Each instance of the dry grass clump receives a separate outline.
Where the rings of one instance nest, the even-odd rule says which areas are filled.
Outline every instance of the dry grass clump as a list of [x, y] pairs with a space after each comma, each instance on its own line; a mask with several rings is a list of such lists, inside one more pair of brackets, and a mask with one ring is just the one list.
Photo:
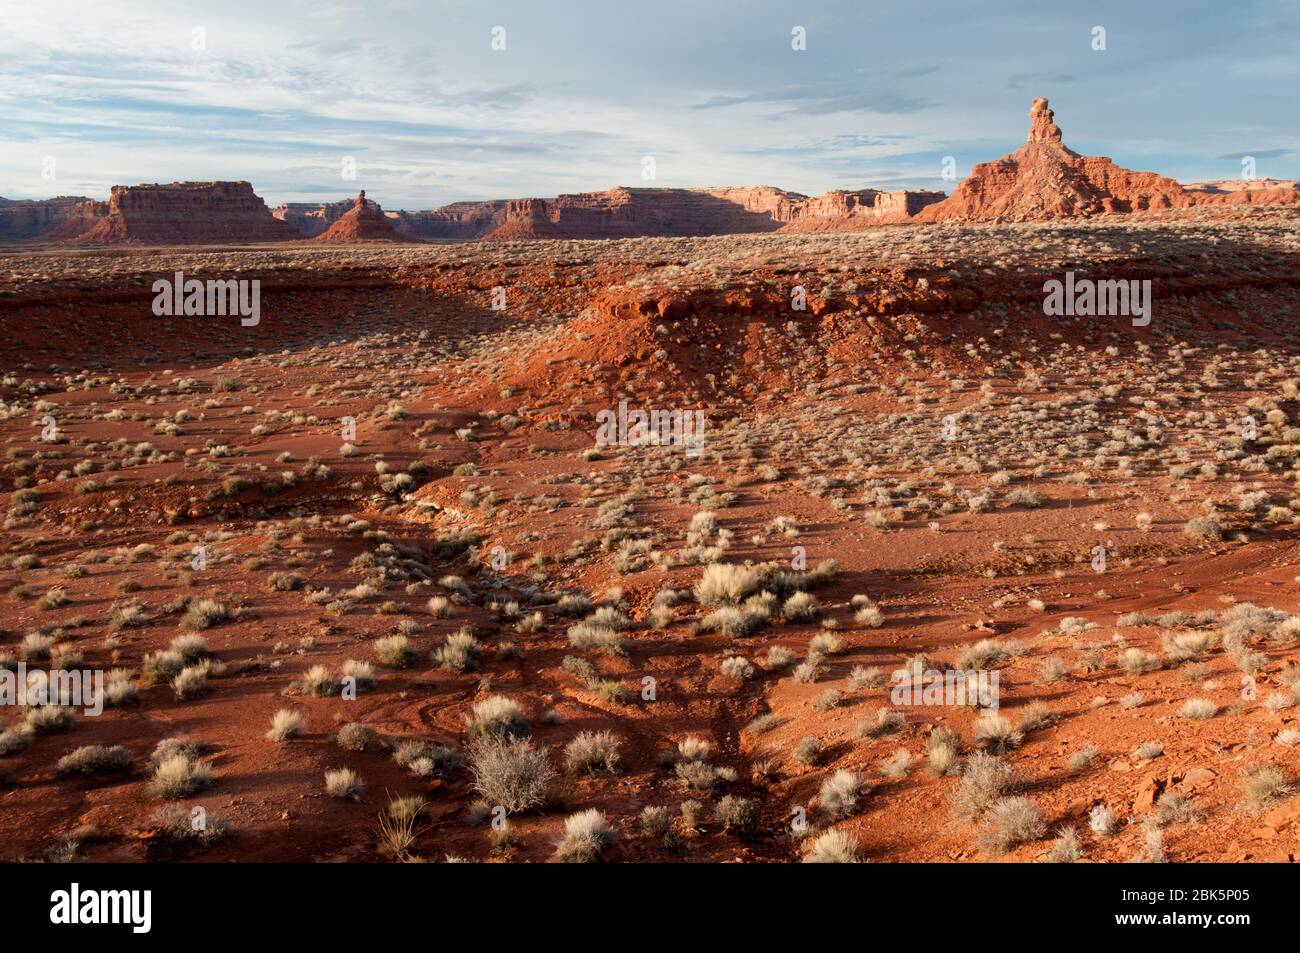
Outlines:
[[1001, 798], [991, 805], [984, 818], [983, 827], [977, 839], [980, 848], [992, 854], [1004, 854], [1019, 844], [1040, 838], [1047, 828], [1042, 812], [1030, 799], [1020, 796]]
[[856, 725], [855, 730], [860, 737], [869, 738], [875, 738], [894, 733], [905, 727], [907, 723], [905, 713], [895, 708], [882, 708], [876, 710], [875, 715], [862, 720]]
[[1141, 675], [1155, 670], [1160, 667], [1158, 658], [1153, 654], [1134, 647], [1129, 647], [1120, 655], [1119, 664], [1124, 671], [1131, 675]]
[[962, 742], [960, 736], [953, 730], [943, 726], [937, 726], [931, 730], [926, 742], [926, 757], [929, 768], [935, 775], [942, 776], [956, 774], [961, 770], [960, 755]]
[[973, 742], [976, 746], [997, 754], [1003, 754], [1020, 746], [1024, 740], [1023, 732], [1012, 725], [1009, 720], [1000, 716], [986, 715], [975, 719], [972, 735]]
[[471, 669], [481, 652], [481, 646], [467, 625], [457, 632], [447, 637], [444, 644], [432, 653], [432, 662], [446, 670], [459, 673]]
[[704, 605], [715, 607], [727, 605], [736, 605], [758, 590], [762, 583], [762, 576], [758, 571], [748, 566], [720, 563], [710, 563], [705, 569], [695, 591], [697, 601]]
[[465, 759], [453, 748], [431, 742], [419, 740], [406, 740], [397, 744], [393, 755], [395, 763], [417, 777], [426, 779], [439, 778], [446, 778], [454, 771], [463, 765]]
[[335, 769], [327, 769], [324, 774], [324, 784], [327, 795], [331, 797], [343, 799], [359, 800], [364, 790], [364, 783], [354, 770], [344, 767]]
[[282, 708], [277, 711], [272, 718], [270, 730], [266, 734], [266, 738], [273, 741], [281, 742], [300, 736], [303, 725], [303, 718], [301, 714], [288, 708]]
[[492, 739], [525, 738], [531, 734], [531, 726], [518, 703], [507, 697], [494, 695], [475, 703], [472, 707], [472, 712], [464, 715], [467, 734], [471, 740], [485, 738]]
[[1179, 711], [1182, 717], [1191, 720], [1207, 720], [1214, 717], [1218, 711], [1218, 707], [1213, 701], [1203, 698], [1194, 698], [1186, 701]]
[[24, 719], [25, 726], [37, 735], [52, 734], [65, 731], [71, 728], [75, 722], [75, 716], [71, 708], [51, 705], [30, 709]]
[[1290, 795], [1294, 788], [1280, 767], [1271, 763], [1259, 763], [1249, 767], [1242, 774], [1243, 803], [1246, 809], [1252, 811], [1259, 811]]
[[59, 777], [80, 776], [89, 776], [97, 774], [126, 771], [130, 769], [131, 761], [130, 751], [122, 746], [89, 745], [80, 747], [60, 759], [56, 767], [56, 773]]
[[179, 623], [182, 628], [190, 630], [204, 630], [233, 617], [231, 610], [224, 604], [212, 599], [204, 598], [196, 598], [191, 600]]
[[414, 660], [415, 654], [408, 639], [405, 635], [395, 634], [374, 640], [373, 646], [376, 656], [380, 663], [386, 667], [399, 669], [407, 667]]
[[756, 826], [759, 816], [758, 806], [752, 799], [728, 794], [721, 798], [715, 808], [714, 815], [716, 821], [721, 825], [724, 832], [748, 832]]
[[603, 770], [611, 773], [616, 769], [619, 758], [620, 742], [614, 734], [608, 731], [591, 732], [584, 731], [575, 736], [565, 747], [564, 753], [565, 770], [570, 774], [593, 773]]
[[470, 769], [473, 776], [473, 788], [489, 805], [502, 807], [507, 813], [519, 813], [540, 806], [546, 802], [555, 773], [545, 752], [534, 748], [526, 741], [497, 742], [480, 741], [470, 749]]
[[864, 785], [857, 775], [846, 769], [839, 769], [822, 783], [818, 797], [821, 810], [833, 821], [852, 815], [856, 810], [859, 796], [864, 790]]
[[819, 835], [811, 844], [803, 859], [803, 863], [861, 863], [856, 837], [836, 829], [830, 829]]
[[378, 739], [374, 732], [366, 725], [359, 723], [352, 722], [342, 725], [339, 729], [336, 736], [337, 742], [342, 749], [353, 751], [363, 751], [377, 743]]
[[564, 834], [557, 844], [553, 859], [560, 863], [590, 863], [598, 860], [602, 852], [613, 840], [614, 832], [601, 811], [593, 808], [570, 815], [565, 822]]
[[965, 759], [960, 781], [952, 796], [952, 811], [958, 819], [968, 821], [979, 818], [1012, 787], [1012, 772], [1010, 766], [995, 756], [983, 751], [975, 751]]
[[[165, 757], [159, 761], [154, 769], [150, 787], [153, 794], [159, 798], [171, 800], [186, 797], [209, 786], [212, 779], [211, 771], [207, 766], [196, 760], [192, 754], [180, 751]], [[160, 752], [155, 751], [155, 759]]]

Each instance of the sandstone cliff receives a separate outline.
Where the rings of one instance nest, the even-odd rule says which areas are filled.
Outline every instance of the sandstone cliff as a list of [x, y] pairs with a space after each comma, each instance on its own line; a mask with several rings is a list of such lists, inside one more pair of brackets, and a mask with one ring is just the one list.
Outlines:
[[49, 235], [74, 243], [96, 244], [104, 243], [174, 244], [275, 242], [299, 239], [304, 237], [289, 225], [273, 217], [263, 201], [246, 181], [230, 182], [183, 182], [112, 187], [110, 201], [84, 203], [75, 209], [78, 213], [58, 227], [57, 233]]
[[39, 237], [78, 215], [78, 208], [94, 203], [90, 198], [73, 196], [61, 196], [44, 200], [12, 200], [0, 198], [0, 241], [22, 241]]

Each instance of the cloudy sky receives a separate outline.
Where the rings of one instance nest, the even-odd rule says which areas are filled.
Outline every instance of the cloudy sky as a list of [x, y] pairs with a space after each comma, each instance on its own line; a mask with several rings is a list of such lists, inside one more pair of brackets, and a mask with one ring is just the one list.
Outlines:
[[[0, 195], [14, 199], [74, 194], [104, 198], [114, 183], [247, 178], [269, 203], [338, 199], [361, 189], [388, 208], [428, 208], [458, 200], [550, 195], [625, 185], [688, 187], [763, 183], [810, 194], [836, 188], [952, 188], [941, 176], [944, 156], [954, 157], [957, 177], [1024, 142], [1030, 98], [1048, 96], [1071, 148], [1185, 180], [1239, 177], [1242, 156], [1253, 155], [1258, 176], [1300, 178], [1300, 5], [1293, 0], [1071, 2], [972, 0], [387, 0], [222, 0], [215, 2], [128, 0], [0, 0]], [[794, 28], [803, 27], [807, 49], [793, 50]], [[1094, 27], [1104, 27], [1105, 50], [1094, 50]], [[646, 156], [654, 157], [654, 182], [643, 179]]]

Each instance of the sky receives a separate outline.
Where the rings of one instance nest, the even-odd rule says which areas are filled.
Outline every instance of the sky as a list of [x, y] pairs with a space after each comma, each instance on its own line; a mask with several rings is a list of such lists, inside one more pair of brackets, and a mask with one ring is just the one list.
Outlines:
[[0, 197], [83, 195], [104, 199], [113, 184], [246, 178], [269, 204], [343, 199], [361, 189], [386, 208], [428, 209], [455, 201], [536, 196], [628, 186], [691, 187], [764, 184], [813, 195], [831, 189], [953, 188], [975, 163], [997, 158], [1024, 143], [1031, 98], [1048, 96], [1071, 149], [1187, 181], [1241, 177], [1243, 156], [1253, 156], [1260, 177], [1300, 178], [1300, 4], [1293, 0], [1121, 0], [1006, 2], [1002, 0], [649, 0], [388, 0], [384, 2], [73, 0], [0, 0]]

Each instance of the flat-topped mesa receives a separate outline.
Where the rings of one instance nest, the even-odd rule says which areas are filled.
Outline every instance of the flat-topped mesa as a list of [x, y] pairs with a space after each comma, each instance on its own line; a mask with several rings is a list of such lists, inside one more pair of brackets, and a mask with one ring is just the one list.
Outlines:
[[113, 186], [108, 203], [96, 202], [76, 207], [78, 213], [57, 229], [57, 237], [72, 243], [210, 244], [272, 242], [300, 239], [301, 235], [285, 223], [275, 219], [247, 180]]

